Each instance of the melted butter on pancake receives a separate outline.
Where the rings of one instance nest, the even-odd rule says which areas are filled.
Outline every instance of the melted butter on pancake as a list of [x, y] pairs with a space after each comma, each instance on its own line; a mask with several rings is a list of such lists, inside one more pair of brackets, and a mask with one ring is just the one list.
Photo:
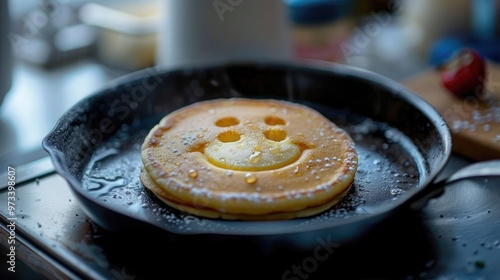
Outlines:
[[224, 141], [228, 139], [220, 140], [220, 136], [206, 147], [205, 154], [209, 162], [216, 166], [223, 168], [232, 170], [253, 171], [260, 171], [277, 169], [290, 164], [298, 159], [301, 153], [300, 148], [296, 145], [288, 138], [278, 141], [266, 139], [264, 132], [256, 132], [241, 136], [237, 141]]

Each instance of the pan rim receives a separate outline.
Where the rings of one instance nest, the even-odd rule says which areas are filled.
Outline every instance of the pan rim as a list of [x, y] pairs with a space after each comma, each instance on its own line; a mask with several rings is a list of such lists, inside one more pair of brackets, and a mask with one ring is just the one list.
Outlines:
[[[64, 119], [73, 111], [77, 110], [78, 106], [114, 89], [120, 85], [142, 79], [146, 76], [150, 76], [152, 71], [159, 75], [163, 75], [175, 72], [184, 72], [190, 70], [224, 68], [236, 66], [244, 66], [256, 68], [277, 67], [283, 69], [310, 70], [351, 77], [368, 81], [383, 88], [389, 89], [404, 100], [414, 106], [430, 120], [443, 141], [443, 155], [441, 161], [437, 163], [435, 169], [429, 170], [424, 182], [419, 182], [414, 191], [405, 194], [393, 203], [385, 205], [373, 213], [350, 217], [346, 219], [337, 220], [333, 223], [324, 223], [312, 225], [306, 229], [288, 229], [280, 232], [279, 227], [271, 229], [267, 226], [255, 231], [243, 231], [241, 235], [269, 235], [290, 234], [328, 229], [382, 219], [392, 212], [414, 202], [423, 193], [432, 186], [434, 180], [444, 168], [450, 158], [452, 149], [451, 132], [443, 117], [432, 105], [402, 84], [392, 79], [371, 71], [353, 66], [314, 60], [295, 59], [290, 61], [272, 61], [266, 60], [260, 61], [232, 60], [213, 62], [192, 66], [173, 68], [164, 68], [156, 66], [126, 74], [107, 83], [104, 87], [76, 103], [61, 116], [53, 128], [44, 138], [42, 142], [42, 147], [49, 155], [56, 171], [67, 181], [71, 189], [86, 199], [120, 215], [159, 227], [150, 221], [118, 209], [107, 207], [106, 203], [95, 199], [83, 190], [81, 182], [76, 179], [68, 169], [68, 165], [64, 156], [64, 151], [60, 150], [51, 143], [51, 138], [68, 120]], [[229, 221], [234, 224], [242, 223], [255, 225], [264, 224], [269, 225], [269, 221]], [[203, 233], [177, 232], [168, 230], [173, 233], [186, 235]], [[227, 235], [227, 233], [219, 232], [206, 232], [206, 234], [218, 234]], [[276, 223], [282, 223], [287, 221], [272, 221]], [[236, 233], [231, 231], [231, 235], [239, 235]]]

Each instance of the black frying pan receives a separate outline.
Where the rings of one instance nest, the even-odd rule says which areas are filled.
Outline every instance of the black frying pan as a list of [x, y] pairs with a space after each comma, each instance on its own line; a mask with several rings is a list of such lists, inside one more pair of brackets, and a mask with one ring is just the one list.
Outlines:
[[[290, 242], [298, 246], [316, 246], [320, 236], [328, 236], [329, 240], [343, 241], [351, 240], [369, 232], [371, 228], [401, 209], [425, 201], [432, 192], [439, 189], [433, 182], [448, 160], [451, 150], [451, 136], [443, 118], [427, 103], [398, 83], [374, 73], [346, 66], [306, 62], [273, 63], [269, 62], [237, 63], [233, 62], [171, 70], [147, 69], [118, 79], [101, 91], [77, 104], [68, 111], [43, 141], [43, 147], [49, 153], [58, 173], [66, 179], [83, 209], [96, 224], [111, 232], [158, 230], [173, 240], [182, 236], [195, 236], [199, 238], [225, 238], [232, 237], [255, 238], [272, 241]], [[260, 222], [227, 221], [199, 218], [176, 211], [164, 205], [142, 186], [138, 178], [141, 165], [140, 146], [149, 129], [168, 113], [183, 106], [202, 100], [235, 97], [284, 99], [307, 105], [319, 111], [349, 133], [356, 143], [359, 157], [359, 166], [352, 189], [342, 203], [323, 213], [313, 217], [282, 221]]]

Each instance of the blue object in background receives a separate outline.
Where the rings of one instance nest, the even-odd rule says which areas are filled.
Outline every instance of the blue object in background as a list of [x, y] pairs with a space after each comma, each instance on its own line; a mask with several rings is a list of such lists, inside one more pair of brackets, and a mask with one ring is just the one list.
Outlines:
[[353, 1], [349, 0], [285, 0], [285, 4], [288, 6], [291, 19], [292, 22], [296, 24], [302, 24], [306, 25], [311, 24], [319, 24], [333, 21], [346, 15], [352, 11]]
[[430, 54], [430, 61], [431, 65], [435, 66], [439, 66], [451, 58], [458, 50], [462, 48], [466, 45], [465, 41], [461, 38], [457, 37], [447, 37], [436, 41], [431, 47]]
[[495, 13], [497, 13], [496, 0], [472, 0], [471, 3], [472, 25], [472, 29], [473, 37], [479, 40], [490, 40], [495, 38], [497, 17], [500, 16]]
[[475, 49], [482, 55], [487, 59], [496, 62], [500, 63], [500, 38], [491, 38], [493, 39], [488, 39], [482, 40], [472, 39], [468, 42], [468, 46]]
[[448, 60], [459, 50], [466, 47], [474, 49], [482, 56], [486, 59], [489, 60], [500, 63], [500, 38], [484, 39], [454, 37], [446, 37], [435, 41], [430, 50], [430, 63], [434, 66], [439, 66]]

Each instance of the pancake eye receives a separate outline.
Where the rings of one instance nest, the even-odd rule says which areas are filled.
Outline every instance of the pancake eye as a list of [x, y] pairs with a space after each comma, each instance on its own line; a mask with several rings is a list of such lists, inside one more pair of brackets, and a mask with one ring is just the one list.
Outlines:
[[228, 127], [232, 126], [237, 125], [239, 124], [239, 120], [237, 118], [233, 117], [223, 117], [225, 118], [218, 119], [215, 123], [216, 126], [221, 127]]
[[284, 119], [274, 116], [267, 116], [264, 120], [267, 125], [272, 125], [270, 126], [279, 125], [285, 125], [286, 123]]
[[277, 142], [283, 141], [287, 136], [287, 135], [286, 131], [278, 129], [272, 129], [264, 132], [265, 137], [269, 140]]
[[231, 142], [235, 142], [239, 140], [240, 140], [240, 133], [239, 133], [235, 131], [227, 131], [220, 133], [217, 137], [219, 141], [226, 143]]

